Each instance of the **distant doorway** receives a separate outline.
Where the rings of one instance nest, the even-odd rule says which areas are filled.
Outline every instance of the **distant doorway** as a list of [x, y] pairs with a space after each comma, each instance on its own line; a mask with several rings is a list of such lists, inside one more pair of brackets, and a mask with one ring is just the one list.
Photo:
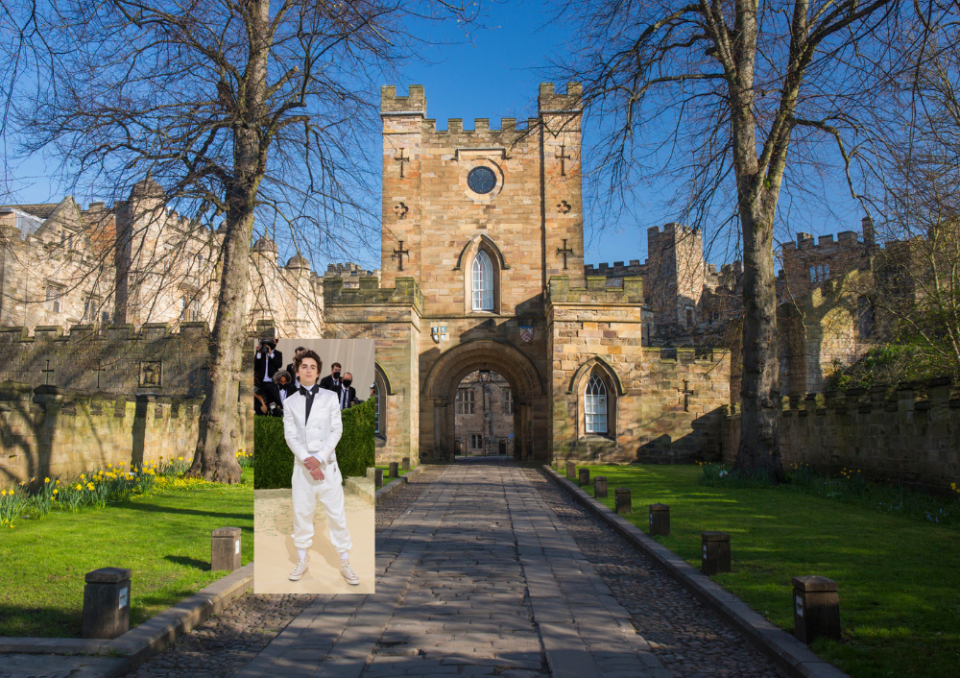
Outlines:
[[458, 385], [454, 400], [455, 420], [455, 456], [466, 457], [513, 456], [514, 422], [514, 399], [510, 383], [499, 373], [489, 370], [477, 370], [465, 376]]

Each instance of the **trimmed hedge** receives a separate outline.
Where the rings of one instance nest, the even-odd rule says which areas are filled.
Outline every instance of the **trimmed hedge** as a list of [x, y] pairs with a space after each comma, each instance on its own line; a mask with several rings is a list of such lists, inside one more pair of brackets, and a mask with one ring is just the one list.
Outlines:
[[[267, 489], [290, 488], [295, 455], [289, 450], [284, 437], [282, 417], [256, 416], [255, 421], [254, 489]], [[374, 413], [375, 401], [371, 399], [364, 403], [342, 411], [343, 433], [336, 449], [337, 461], [343, 476], [364, 476], [368, 467], [375, 466]]]

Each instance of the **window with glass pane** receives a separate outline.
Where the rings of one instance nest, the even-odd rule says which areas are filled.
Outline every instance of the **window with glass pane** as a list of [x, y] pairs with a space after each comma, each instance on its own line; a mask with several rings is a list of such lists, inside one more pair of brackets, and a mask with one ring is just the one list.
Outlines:
[[474, 414], [475, 399], [473, 390], [469, 389], [462, 389], [457, 391], [456, 402], [456, 414]]
[[61, 309], [60, 304], [60, 298], [62, 293], [60, 289], [51, 287], [45, 289], [45, 309], [50, 312], [59, 313]]
[[380, 409], [379, 390], [378, 385], [374, 381], [374, 388], [371, 396], [374, 401], [374, 430], [375, 434], [379, 434], [381, 432], [379, 422]]
[[472, 310], [494, 311], [493, 290], [493, 268], [489, 257], [485, 251], [481, 250], [475, 257], [472, 267]]
[[505, 388], [502, 391], [503, 399], [502, 397], [503, 407], [503, 414], [513, 414], [513, 406], [512, 393], [511, 389]]
[[605, 383], [595, 374], [587, 384], [585, 396], [585, 425], [587, 433], [607, 433], [607, 396]]

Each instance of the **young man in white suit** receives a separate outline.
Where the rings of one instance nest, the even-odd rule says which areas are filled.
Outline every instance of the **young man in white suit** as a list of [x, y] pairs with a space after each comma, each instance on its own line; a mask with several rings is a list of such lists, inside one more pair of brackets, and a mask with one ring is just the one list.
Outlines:
[[327, 514], [331, 543], [341, 556], [341, 573], [349, 585], [359, 585], [359, 579], [350, 566], [348, 558], [352, 543], [347, 525], [341, 474], [336, 461], [335, 449], [342, 433], [342, 424], [338, 399], [335, 393], [320, 388], [316, 382], [319, 375], [320, 358], [313, 350], [307, 350], [294, 360], [301, 387], [286, 399], [284, 409], [284, 430], [286, 442], [295, 456], [292, 484], [292, 496], [294, 533], [293, 537], [299, 560], [289, 577], [293, 582], [301, 579], [309, 564], [308, 550], [312, 544], [314, 529], [313, 523], [317, 500], [322, 503]]

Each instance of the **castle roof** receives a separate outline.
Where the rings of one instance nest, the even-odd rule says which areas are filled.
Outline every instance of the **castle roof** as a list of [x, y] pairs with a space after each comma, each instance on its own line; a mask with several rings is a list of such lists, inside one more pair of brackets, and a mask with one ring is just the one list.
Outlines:
[[308, 261], [298, 253], [288, 261], [287, 268], [310, 268], [310, 265]]
[[278, 248], [275, 242], [266, 235], [264, 235], [253, 245], [253, 250], [257, 252], [271, 252], [275, 254], [278, 253]]

